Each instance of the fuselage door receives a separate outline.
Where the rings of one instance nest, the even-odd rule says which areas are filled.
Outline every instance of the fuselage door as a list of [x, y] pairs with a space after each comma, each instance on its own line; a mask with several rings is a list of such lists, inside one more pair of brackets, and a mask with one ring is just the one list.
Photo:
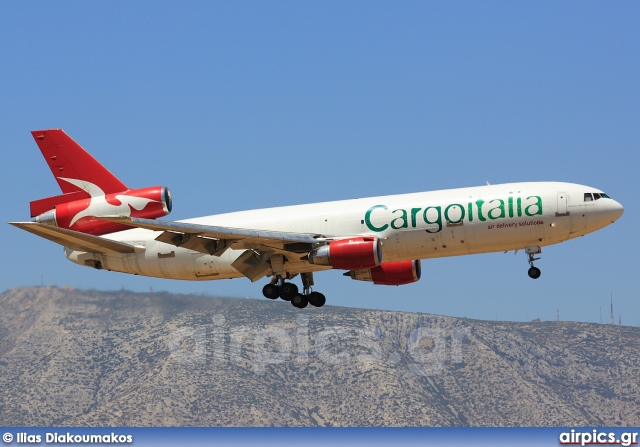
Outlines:
[[567, 216], [570, 214], [567, 210], [567, 194], [564, 192], [558, 192], [557, 195], [557, 209], [556, 216], [558, 217], [563, 216]]

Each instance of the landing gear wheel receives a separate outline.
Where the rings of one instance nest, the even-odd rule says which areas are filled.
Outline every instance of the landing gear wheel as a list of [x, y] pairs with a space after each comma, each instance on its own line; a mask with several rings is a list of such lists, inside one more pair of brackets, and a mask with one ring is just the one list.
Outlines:
[[308, 303], [316, 307], [321, 307], [325, 304], [326, 300], [325, 296], [322, 293], [313, 291], [315, 292], [311, 292], [308, 296]]
[[298, 286], [293, 283], [288, 282], [284, 282], [280, 287], [280, 296], [283, 300], [287, 301], [291, 301], [298, 293]]
[[269, 299], [276, 299], [280, 297], [280, 288], [275, 284], [268, 284], [263, 287], [262, 292], [265, 297]]
[[292, 297], [291, 302], [291, 303], [294, 307], [301, 308], [301, 309], [307, 307], [308, 303], [307, 297], [303, 295], [297, 294]]
[[524, 249], [526, 254], [527, 254], [528, 260], [530, 267], [528, 271], [528, 276], [533, 279], [538, 279], [541, 275], [540, 269], [534, 266], [534, 262], [541, 258], [534, 256], [541, 253], [541, 247], [537, 246], [530, 246]]

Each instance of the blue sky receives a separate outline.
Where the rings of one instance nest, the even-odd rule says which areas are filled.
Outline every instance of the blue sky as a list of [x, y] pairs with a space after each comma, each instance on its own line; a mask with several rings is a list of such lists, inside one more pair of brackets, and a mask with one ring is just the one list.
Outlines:
[[[61, 127], [132, 188], [166, 184], [174, 195], [173, 219], [274, 206], [515, 181], [570, 181], [600, 188], [625, 205], [625, 214], [616, 224], [583, 238], [545, 248], [539, 266], [544, 274], [537, 282], [528, 279], [525, 254], [503, 253], [424, 261], [421, 281], [403, 287], [384, 287], [348, 280], [339, 271], [316, 274], [316, 287], [335, 305], [425, 312], [472, 318], [526, 321], [536, 318], [588, 321], [608, 320], [610, 291], [614, 295], [616, 319], [632, 325], [640, 324], [638, 284], [638, 176], [640, 140], [640, 5], [636, 2], [499, 2], [369, 2], [204, 2], [1, 2], [0, 7], [0, 121], [5, 161], [2, 165], [3, 221], [29, 220], [28, 201], [57, 194], [58, 188], [29, 132], [36, 129]], [[5, 249], [0, 289], [45, 283], [83, 288], [153, 290], [260, 298], [263, 281], [253, 284], [244, 279], [214, 282], [179, 282], [95, 271], [67, 262], [58, 246], [5, 224], [0, 230]]]

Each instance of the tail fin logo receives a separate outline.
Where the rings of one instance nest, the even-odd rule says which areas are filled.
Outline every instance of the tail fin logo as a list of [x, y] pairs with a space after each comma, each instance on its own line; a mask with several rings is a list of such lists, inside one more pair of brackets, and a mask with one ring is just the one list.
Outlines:
[[56, 177], [59, 179], [71, 184], [88, 193], [92, 197], [104, 196], [105, 192], [98, 186], [93, 183], [87, 181], [76, 179], [60, 177]]
[[116, 194], [114, 197], [121, 203], [117, 205], [108, 202], [104, 191], [98, 186], [93, 183], [83, 180], [59, 177], [59, 179], [69, 183], [81, 189], [89, 194], [91, 198], [87, 208], [79, 212], [72, 218], [69, 226], [73, 226], [77, 221], [85, 217], [93, 217], [103, 215], [115, 215], [131, 217], [132, 210], [142, 211], [150, 202], [159, 202], [155, 200], [142, 197], [131, 196], [123, 194]]

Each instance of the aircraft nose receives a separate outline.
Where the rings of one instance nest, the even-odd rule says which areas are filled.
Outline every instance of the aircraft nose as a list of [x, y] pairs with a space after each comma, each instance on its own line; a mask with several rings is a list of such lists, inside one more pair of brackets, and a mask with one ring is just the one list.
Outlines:
[[610, 218], [612, 223], [614, 222], [622, 216], [624, 212], [624, 207], [618, 202], [612, 199], [611, 199], [609, 204], [607, 204], [607, 208], [606, 213], [609, 218]]

